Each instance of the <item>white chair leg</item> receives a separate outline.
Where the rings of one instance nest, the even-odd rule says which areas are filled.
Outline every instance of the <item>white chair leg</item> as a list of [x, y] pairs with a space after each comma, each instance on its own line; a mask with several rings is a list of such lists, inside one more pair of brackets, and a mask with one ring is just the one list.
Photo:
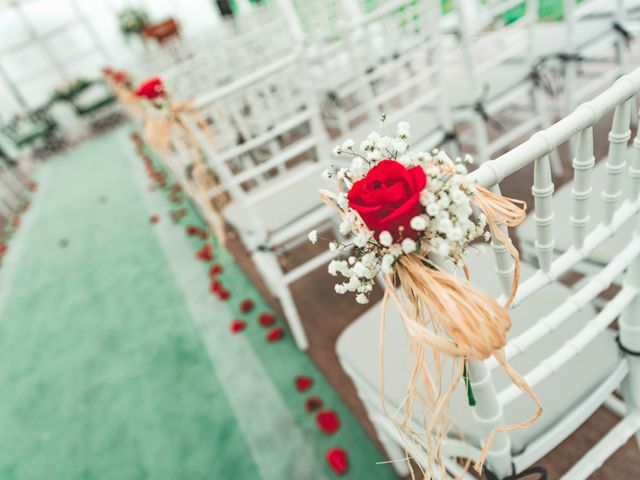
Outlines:
[[252, 256], [253, 261], [266, 283], [271, 289], [273, 294], [280, 300], [286, 319], [298, 348], [304, 351], [308, 350], [308, 341], [296, 306], [288, 286], [285, 282], [283, 276], [278, 260], [275, 254], [270, 252], [255, 251]]
[[474, 114], [471, 118], [472, 127], [475, 132], [476, 160], [479, 165], [489, 160], [488, 143], [489, 143], [487, 130], [483, 118], [478, 114]]
[[279, 294], [279, 298], [289, 326], [297, 346], [300, 350], [305, 351], [308, 349], [308, 341], [296, 306], [292, 296], [288, 287], [288, 285], [283, 285]]

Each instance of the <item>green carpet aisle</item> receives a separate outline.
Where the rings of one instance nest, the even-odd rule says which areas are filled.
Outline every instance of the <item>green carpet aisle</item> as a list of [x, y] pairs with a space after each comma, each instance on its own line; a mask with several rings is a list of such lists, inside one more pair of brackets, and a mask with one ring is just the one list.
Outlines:
[[[41, 170], [39, 189], [0, 271], [0, 454], [0, 479], [260, 479], [337, 479], [325, 460], [326, 451], [335, 446], [344, 448], [349, 454], [349, 469], [342, 478], [394, 479], [390, 467], [374, 463], [384, 459], [305, 355], [297, 351], [288, 333], [278, 343], [264, 341], [269, 329], [259, 326], [257, 317], [269, 308], [232, 260], [215, 248], [216, 261], [225, 269], [220, 278], [232, 296], [224, 303], [209, 292], [208, 266], [193, 257], [204, 241], [187, 236], [184, 226], [198, 222], [191, 209], [176, 226], [168, 214], [177, 207], [169, 202], [167, 191], [148, 191], [149, 181], [125, 129], [120, 129], [48, 162]], [[305, 412], [305, 400], [312, 396], [320, 397], [325, 409], [335, 411], [342, 425], [334, 435], [321, 432], [313, 414]], [[313, 385], [303, 394], [294, 387], [294, 379], [301, 374], [313, 378]], [[229, 324], [236, 318], [246, 321], [247, 329], [233, 336]], [[249, 314], [240, 312], [240, 303], [248, 297], [256, 304]], [[156, 225], [148, 221], [151, 215], [160, 216]]]

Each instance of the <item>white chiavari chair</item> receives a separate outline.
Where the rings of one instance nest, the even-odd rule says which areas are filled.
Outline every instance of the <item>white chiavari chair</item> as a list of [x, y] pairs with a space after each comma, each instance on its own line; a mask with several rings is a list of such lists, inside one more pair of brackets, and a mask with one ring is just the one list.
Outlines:
[[[323, 184], [321, 173], [328, 165], [326, 161], [327, 143], [316, 100], [309, 88], [302, 59], [298, 51], [193, 102], [201, 116], [208, 122], [211, 135], [207, 136], [187, 115], [185, 119], [202, 143], [208, 164], [216, 173], [221, 183], [209, 192], [212, 198], [224, 190], [232, 196], [232, 202], [221, 211], [226, 221], [236, 229], [266, 284], [280, 301], [296, 342], [302, 350], [309, 345], [290, 289], [292, 283], [330, 260], [327, 251], [285, 271], [280, 261], [283, 255], [305, 242], [307, 234], [312, 228], [333, 226], [335, 214], [321, 203], [317, 191]], [[208, 140], [215, 137], [215, 146]]]
[[316, 62], [314, 75], [319, 78], [339, 79], [324, 87], [335, 107], [333, 114], [335, 118], [332, 126], [340, 130], [343, 137], [362, 138], [377, 126], [381, 114], [385, 113], [390, 126], [403, 119], [412, 125], [414, 144], [432, 148], [438, 145], [453, 133], [453, 121], [444, 101], [442, 91], [439, 29], [440, 8], [435, 2], [416, 2], [412, 0], [392, 0], [384, 3], [374, 10], [358, 17], [341, 22], [340, 38], [325, 57]]
[[[550, 122], [536, 65], [534, 29], [538, 18], [538, 0], [454, 0], [455, 12], [445, 16], [449, 31], [453, 30], [459, 38], [458, 49], [445, 56], [448, 61], [446, 80], [447, 103], [457, 119], [471, 123], [471, 142], [476, 150], [477, 162], [482, 163], [537, 129], [549, 127]], [[555, 154], [551, 163], [554, 173], [559, 174], [563, 171], [558, 158]], [[514, 8], [519, 9], [520, 14], [507, 23], [506, 18]], [[464, 137], [464, 143], [469, 143], [469, 138]]]
[[[541, 418], [528, 429], [498, 433], [489, 452], [487, 465], [500, 479], [531, 466], [573, 432], [602, 404], [615, 404], [620, 420], [562, 478], [566, 480], [587, 479], [605, 460], [634, 435], [640, 441], [640, 332], [640, 250], [638, 217], [640, 212], [640, 138], [635, 140], [635, 150], [627, 170], [626, 157], [632, 99], [640, 90], [640, 69], [636, 70], [554, 125], [533, 135], [531, 139], [471, 173], [470, 179], [499, 193], [499, 184], [510, 175], [532, 165], [535, 205], [537, 270], [523, 263], [520, 284], [512, 309], [513, 328], [505, 350], [506, 357], [536, 391], [545, 409]], [[462, 472], [454, 458], [476, 458], [482, 440], [496, 426], [529, 418], [535, 407], [496, 367], [497, 361], [470, 362], [470, 380], [477, 406], [468, 408], [463, 386], [456, 391], [451, 416], [457, 426], [442, 445], [446, 469], [453, 475], [474, 478]], [[337, 351], [341, 364], [353, 380], [379, 436], [391, 458], [397, 460], [405, 457], [397, 427], [383, 414], [380, 406], [379, 335], [380, 303], [348, 327], [338, 340]], [[572, 245], [556, 258], [553, 253], [555, 214], [557, 206], [551, 175], [550, 152], [574, 138], [581, 154], [574, 163], [572, 224], [574, 236]], [[409, 375], [406, 339], [399, 315], [387, 313], [384, 336], [385, 397], [388, 413], [400, 409]], [[479, 288], [502, 298], [509, 294], [514, 264], [505, 248], [493, 242], [494, 258], [469, 254], [471, 281]], [[604, 205], [604, 217], [594, 226], [589, 220], [589, 198], [594, 187], [592, 147], [594, 126], [614, 110], [602, 197], [591, 199]], [[584, 258], [621, 233], [627, 240], [607, 265], [602, 266], [579, 290], [571, 291], [558, 280]], [[624, 273], [623, 288], [597, 312], [592, 305], [592, 300]], [[410, 443], [405, 446], [416, 461], [425, 461], [420, 449]], [[410, 421], [418, 431], [424, 423], [420, 411]], [[609, 401], [611, 394], [620, 387], [624, 400]], [[610, 326], [618, 318], [619, 342]], [[401, 474], [407, 473], [406, 463], [395, 463]], [[624, 179], [631, 183], [627, 195], [622, 187]], [[634, 224], [633, 231], [624, 229], [628, 223]]]

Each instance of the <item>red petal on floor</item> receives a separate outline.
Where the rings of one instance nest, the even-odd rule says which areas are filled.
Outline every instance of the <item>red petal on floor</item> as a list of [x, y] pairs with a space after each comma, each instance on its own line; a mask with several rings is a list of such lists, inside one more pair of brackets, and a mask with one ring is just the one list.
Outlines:
[[282, 328], [280, 327], [275, 327], [267, 333], [266, 338], [267, 342], [275, 342], [280, 340], [284, 336], [284, 332]]
[[347, 452], [343, 449], [339, 447], [334, 447], [327, 452], [325, 456], [326, 460], [330, 467], [336, 474], [341, 475], [345, 473], [348, 469], [348, 456]]
[[230, 297], [230, 293], [229, 290], [224, 289], [220, 289], [218, 293], [218, 297], [222, 300], [225, 301]]
[[297, 376], [295, 379], [295, 386], [299, 393], [300, 392], [304, 392], [310, 389], [314, 382], [312, 378], [307, 376]]
[[4, 255], [7, 251], [8, 249], [8, 245], [6, 243], [2, 243], [1, 245], [0, 243], [0, 256]]
[[245, 322], [241, 320], [233, 320], [230, 327], [231, 333], [238, 333], [240, 332], [246, 328], [246, 322]]
[[331, 434], [335, 433], [341, 426], [340, 421], [337, 415], [334, 411], [328, 410], [319, 412], [316, 417], [316, 422], [318, 426], [324, 433]]
[[160, 219], [161, 218], [157, 215], [152, 215], [150, 218], [150, 222], [154, 224], [158, 222]]
[[322, 408], [323, 404], [322, 400], [320, 398], [316, 397], [309, 397], [305, 402], [305, 411], [308, 413], [313, 413], [313, 412]]
[[212, 264], [209, 270], [209, 276], [211, 277], [215, 277], [221, 273], [222, 273], [223, 269], [223, 268], [220, 264], [216, 263]]
[[218, 294], [222, 288], [222, 284], [218, 281], [212, 281], [210, 285], [210, 292], [214, 294]]
[[186, 231], [189, 236], [194, 236], [200, 233], [200, 228], [194, 225], [190, 225], [186, 227]]
[[212, 260], [213, 258], [212, 245], [208, 243], [203, 245], [201, 249], [196, 252], [196, 258], [203, 261], [208, 262]]
[[247, 313], [251, 311], [254, 307], [254, 303], [251, 299], [246, 299], [242, 301], [240, 305], [240, 309], [243, 313]]
[[264, 327], [269, 327], [274, 325], [276, 321], [276, 317], [273, 315], [269, 313], [261, 313], [258, 320], [260, 325]]
[[204, 240], [209, 236], [209, 232], [206, 230], [200, 230], [199, 234], [200, 238]]

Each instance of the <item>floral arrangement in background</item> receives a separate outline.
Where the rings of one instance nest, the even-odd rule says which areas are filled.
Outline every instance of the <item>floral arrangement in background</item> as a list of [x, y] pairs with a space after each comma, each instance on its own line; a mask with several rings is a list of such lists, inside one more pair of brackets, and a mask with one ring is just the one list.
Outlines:
[[88, 87], [94, 83], [90, 80], [82, 77], [70, 80], [59, 86], [54, 90], [53, 97], [54, 100], [69, 100], [81, 92]]
[[140, 34], [140, 33], [148, 23], [148, 15], [143, 9], [129, 8], [118, 13], [118, 21], [119, 27], [122, 33], [127, 36], [134, 34]]
[[115, 70], [109, 67], [104, 67], [102, 71], [105, 77], [109, 79], [113, 82], [118, 85], [123, 85], [130, 86], [131, 82], [131, 79], [128, 73], [124, 70]]
[[[322, 190], [320, 196], [342, 218], [338, 230], [342, 238], [328, 243], [337, 258], [331, 261], [328, 268], [330, 275], [342, 277], [335, 287], [337, 294], [354, 293], [359, 303], [367, 303], [378, 278], [384, 280], [384, 296], [381, 322], [385, 317], [386, 304], [390, 302], [396, 307], [408, 337], [408, 352], [430, 352], [415, 356], [406, 395], [400, 428], [404, 435], [415, 436], [427, 456], [425, 478], [433, 478], [432, 465], [443, 465], [441, 443], [453, 424], [447, 410], [453, 392], [461, 382], [465, 383], [469, 405], [476, 405], [469, 375], [468, 362], [494, 357], [513, 383], [530, 397], [538, 407], [533, 417], [521, 423], [498, 427], [489, 434], [475, 465], [479, 473], [495, 435], [499, 431], [528, 427], [542, 414], [542, 407], [536, 395], [523, 378], [508, 364], [504, 355], [507, 334], [511, 327], [509, 307], [516, 293], [519, 279], [519, 255], [502, 228], [516, 226], [526, 218], [526, 204], [504, 197], [472, 182], [467, 175], [471, 157], [451, 159], [442, 151], [423, 152], [410, 148], [410, 124], [400, 121], [393, 136], [372, 131], [356, 150], [354, 141], [349, 139], [333, 150], [339, 162], [324, 172], [325, 179], [337, 182], [337, 192]], [[514, 272], [511, 291], [505, 302], [501, 303], [469, 282], [470, 273], [465, 263], [465, 255], [473, 248], [484, 248], [473, 243], [481, 239], [487, 242], [491, 239], [513, 258]], [[428, 413], [424, 430], [416, 433], [407, 423], [419, 402]], [[314, 243], [318, 240], [318, 231], [311, 231], [308, 238]], [[443, 381], [444, 377], [453, 379], [449, 386]], [[387, 129], [382, 116], [383, 132]]]
[[[400, 122], [395, 136], [383, 136], [376, 132], [370, 134], [357, 151], [351, 139], [334, 149], [334, 155], [339, 158], [349, 157], [352, 161], [348, 167], [334, 167], [324, 172], [327, 179], [335, 178], [345, 186], [334, 200], [343, 218], [338, 231], [348, 239], [343, 242], [330, 242], [330, 250], [340, 254], [349, 252], [348, 258], [333, 260], [329, 266], [329, 273], [334, 276], [341, 275], [346, 281], [336, 284], [335, 289], [338, 294], [354, 292], [359, 303], [366, 303], [379, 273], [390, 274], [401, 256], [415, 254], [426, 257], [432, 251], [441, 257], [450, 259], [455, 265], [462, 266], [463, 256], [470, 243], [481, 237], [488, 240], [487, 219], [482, 212], [474, 213], [471, 202], [477, 191], [466, 179], [467, 165], [473, 163], [470, 156], [452, 161], [443, 151], [423, 152], [412, 152], [408, 142], [410, 135], [408, 122]], [[313, 240], [318, 233], [312, 232], [310, 236]]]

